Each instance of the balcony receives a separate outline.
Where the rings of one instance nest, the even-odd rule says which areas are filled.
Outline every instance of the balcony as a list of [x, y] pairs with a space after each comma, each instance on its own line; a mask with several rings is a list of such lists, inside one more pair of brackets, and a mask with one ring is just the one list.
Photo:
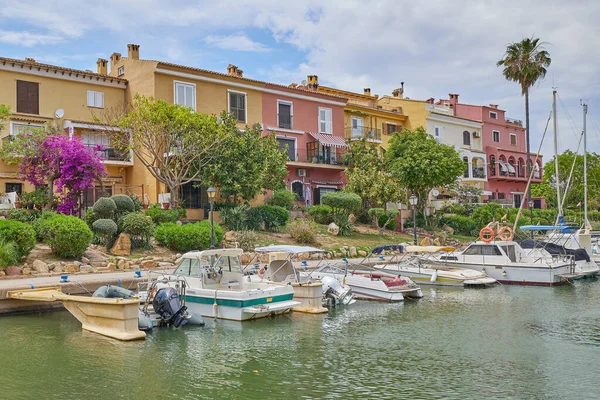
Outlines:
[[113, 162], [120, 163], [131, 163], [131, 153], [128, 151], [123, 151], [116, 148], [107, 147], [103, 147], [99, 150], [97, 149], [97, 145], [88, 145], [86, 146], [95, 150], [99, 157], [101, 157], [105, 163], [109, 163]]
[[382, 142], [381, 130], [376, 128], [360, 127], [348, 127], [345, 129], [346, 135], [346, 139], [351, 140], [359, 140], [364, 139], [367, 141], [378, 142]]
[[506, 123], [519, 126], [522, 127], [523, 125], [523, 124], [522, 120], [506, 117], [505, 120]]
[[290, 162], [305, 163], [321, 165], [327, 165], [345, 167], [344, 156], [347, 150], [338, 148], [337, 149], [327, 148], [330, 150], [323, 152], [308, 151], [305, 149], [288, 149], [288, 157]]
[[293, 129], [293, 116], [288, 114], [278, 114], [278, 128], [287, 129]]
[[[503, 169], [499, 163], [489, 165], [489, 173], [488, 180], [498, 180], [518, 182], [527, 182], [528, 178], [525, 165], [511, 164], [505, 162], [506, 167]], [[533, 173], [532, 183], [540, 183], [542, 180], [542, 174], [540, 169], [536, 168]]]
[[483, 167], [473, 167], [472, 170], [472, 177], [474, 178], [485, 179], [486, 177], [485, 172], [485, 168]]

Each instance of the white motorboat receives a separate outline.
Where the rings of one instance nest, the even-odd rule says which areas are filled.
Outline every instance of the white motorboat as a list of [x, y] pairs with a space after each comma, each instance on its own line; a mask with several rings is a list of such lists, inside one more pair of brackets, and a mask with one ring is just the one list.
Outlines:
[[310, 276], [320, 279], [328, 277], [333, 277], [339, 282], [347, 285], [351, 288], [356, 298], [361, 299], [377, 300], [394, 302], [395, 301], [401, 301], [405, 298], [417, 299], [424, 297], [421, 289], [411, 279], [398, 275], [387, 273], [369, 266], [356, 264], [351, 264], [344, 260], [342, 263], [324, 265], [311, 272]]
[[262, 282], [252, 282], [249, 276], [243, 273], [241, 262], [242, 249], [214, 249], [210, 250], [189, 252], [183, 255], [180, 263], [172, 274], [164, 276], [159, 280], [161, 284], [173, 287], [180, 293], [185, 305], [191, 314], [207, 317], [241, 321], [271, 316], [288, 312], [300, 303], [293, 300], [294, 291], [292, 285], [278, 284]]

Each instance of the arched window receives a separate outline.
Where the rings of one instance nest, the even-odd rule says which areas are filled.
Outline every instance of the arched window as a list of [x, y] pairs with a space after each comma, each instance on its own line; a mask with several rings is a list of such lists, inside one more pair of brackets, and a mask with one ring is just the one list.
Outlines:
[[507, 176], [508, 174], [508, 168], [506, 159], [504, 155], [500, 155], [498, 161], [500, 174], [498, 175], [503, 176]]
[[525, 176], [524, 167], [524, 162], [523, 158], [519, 158], [518, 161], [518, 165], [517, 167], [518, 177], [523, 177]]
[[515, 176], [516, 170], [516, 165], [515, 158], [511, 156], [508, 160], [508, 164], [507, 166], [509, 171], [509, 175], [511, 176]]
[[292, 192], [296, 194], [298, 200], [304, 200], [304, 196], [303, 183], [299, 181], [294, 181], [291, 186], [291, 188]]
[[471, 137], [470, 136], [470, 132], [466, 131], [464, 131], [463, 134], [463, 145], [468, 145], [472, 144], [470, 142]]
[[495, 176], [496, 174], [496, 161], [495, 156], [491, 155], [489, 158], [489, 162], [490, 174], [491, 176]]

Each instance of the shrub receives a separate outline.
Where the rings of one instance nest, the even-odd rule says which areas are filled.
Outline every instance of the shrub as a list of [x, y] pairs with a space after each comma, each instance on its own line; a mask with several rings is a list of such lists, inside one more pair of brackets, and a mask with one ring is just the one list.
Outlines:
[[316, 232], [317, 228], [315, 223], [311, 221], [298, 219], [290, 224], [288, 227], [288, 232], [296, 243], [303, 244], [311, 244], [315, 243]]
[[352, 212], [359, 210], [362, 204], [362, 200], [357, 194], [348, 192], [329, 192], [321, 197], [321, 203], [324, 205], [329, 205], [332, 209], [333, 215], [341, 214], [347, 216]]
[[480, 229], [475, 221], [470, 217], [459, 215], [454, 216], [441, 217], [440, 223], [444, 224], [454, 229], [455, 234], [463, 235], [468, 236], [477, 236]]
[[235, 232], [234, 238], [237, 243], [239, 247], [247, 251], [253, 251], [256, 244], [258, 240], [258, 236], [256, 232], [252, 230], [241, 230]]
[[155, 204], [149, 208], [144, 211], [146, 215], [150, 216], [152, 220], [155, 225], [159, 225], [163, 223], [171, 222], [175, 223], [178, 219], [180, 213], [176, 210], [170, 209], [165, 210], [161, 209], [159, 205]]
[[24, 207], [37, 209], [40, 210], [54, 201], [56, 196], [49, 196], [48, 192], [47, 187], [43, 186], [39, 186], [32, 192], [23, 193], [21, 196], [21, 202]]
[[241, 231], [246, 228], [246, 224], [248, 220], [248, 214], [250, 207], [246, 205], [241, 205], [235, 207], [223, 208], [220, 215], [222, 220], [228, 229], [236, 231]]
[[20, 259], [23, 256], [28, 255], [35, 245], [36, 241], [36, 234], [31, 225], [22, 222], [11, 220], [0, 220], [0, 240], [6, 243], [10, 242], [14, 242]]
[[100, 197], [96, 202], [93, 207], [93, 213], [98, 217], [96, 218], [112, 219], [117, 211], [117, 206], [115, 202], [112, 198], [104, 197]]
[[134, 212], [135, 208], [135, 205], [133, 201], [130, 196], [123, 194], [117, 194], [119, 195], [114, 195], [110, 198], [114, 201], [117, 208], [115, 214], [115, 218], [117, 219], [127, 214]]
[[341, 236], [350, 236], [353, 231], [353, 225], [349, 220], [347, 216], [343, 215], [339, 214], [341, 215], [336, 215], [334, 219], [334, 223], [339, 227], [339, 231], [338, 235]]
[[178, 206], [177, 209], [178, 215], [178, 219], [182, 219], [182, 220], [187, 218], [187, 212], [184, 206]]
[[[93, 222], [93, 232], [95, 236], [92, 240], [93, 243], [106, 245], [107, 249], [113, 244], [113, 242], [116, 234], [118, 230], [117, 224], [111, 219], [99, 219]], [[98, 236], [102, 240], [97, 240]]]
[[285, 226], [289, 220], [290, 212], [283, 207], [275, 206], [265, 205], [252, 208], [248, 211], [247, 227], [250, 229], [261, 229], [263, 224], [265, 230], [275, 231]]
[[154, 231], [154, 225], [150, 217], [142, 213], [130, 213], [121, 218], [121, 231], [129, 234], [131, 239], [132, 248], [151, 248], [150, 241]]
[[[171, 222], [162, 224], [156, 227], [155, 232], [155, 238], [158, 243], [173, 250], [180, 251], [185, 251], [206, 249], [210, 247], [210, 224], [207, 220], [196, 223], [180, 225]], [[222, 242], [224, 238], [224, 231], [218, 224], [214, 224], [215, 246], [219, 246]]]
[[379, 235], [383, 235], [386, 228], [389, 227], [392, 221], [394, 222], [394, 228], [395, 226], [395, 219], [399, 212], [398, 210], [385, 210], [382, 208], [371, 208], [368, 212], [373, 219], [374, 224], [379, 231]]
[[315, 223], [327, 225], [333, 222], [333, 214], [331, 206], [321, 205], [317, 205], [309, 208], [308, 213]]
[[87, 248], [92, 240], [93, 234], [85, 222], [74, 216], [70, 216], [59, 214], [43, 220], [44, 230], [45, 230], [46, 242], [52, 250], [52, 253], [60, 257], [67, 258], [79, 258]]
[[6, 242], [2, 240], [0, 243], [0, 268], [3, 268], [9, 266], [18, 264], [20, 256], [16, 243], [12, 241]]
[[42, 211], [38, 210], [20, 209], [10, 209], [8, 212], [10, 219], [22, 222], [28, 223], [33, 222], [41, 216]]
[[271, 197], [267, 201], [267, 205], [279, 206], [284, 208], [288, 210], [292, 209], [294, 202], [297, 198], [295, 193], [286, 189], [280, 189], [282, 190], [277, 190], [273, 192]]
[[40, 218], [36, 219], [32, 224], [32, 226], [36, 234], [37, 241], [44, 241], [47, 236], [47, 228], [45, 224], [44, 226], [44, 221], [57, 215], [54, 211], [45, 211], [41, 213]]

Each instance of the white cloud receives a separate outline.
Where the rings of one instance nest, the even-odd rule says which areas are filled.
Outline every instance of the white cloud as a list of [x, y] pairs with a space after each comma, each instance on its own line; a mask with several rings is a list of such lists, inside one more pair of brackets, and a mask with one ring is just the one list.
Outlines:
[[44, 34], [25, 31], [12, 31], [0, 30], [0, 43], [3, 43], [13, 45], [18, 45], [26, 47], [32, 47], [38, 45], [50, 45], [57, 44], [64, 41], [64, 40], [61, 36], [52, 34]]
[[244, 33], [237, 33], [226, 36], [220, 36], [210, 35], [205, 38], [205, 42], [208, 46], [225, 50], [232, 51], [255, 52], [267, 52], [272, 50], [261, 43], [253, 41]]

